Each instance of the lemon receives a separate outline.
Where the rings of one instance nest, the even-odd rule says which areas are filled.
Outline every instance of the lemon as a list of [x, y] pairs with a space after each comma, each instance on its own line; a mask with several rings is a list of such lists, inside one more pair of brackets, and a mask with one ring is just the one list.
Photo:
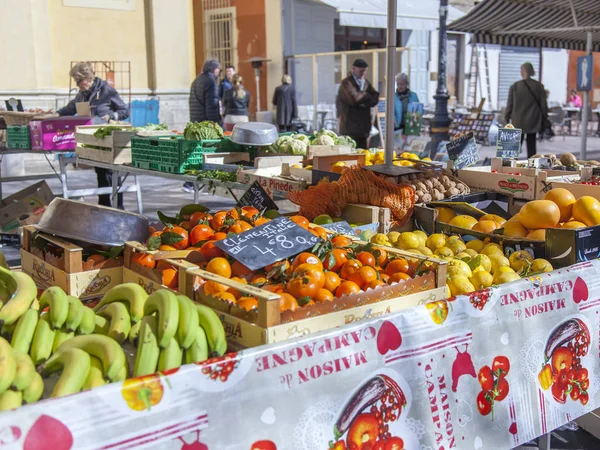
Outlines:
[[454, 217], [449, 221], [450, 225], [466, 229], [472, 229], [474, 225], [478, 223], [477, 219], [469, 215], [458, 215]]
[[471, 249], [478, 253], [480, 253], [483, 249], [485, 247], [485, 243], [482, 241], [478, 239], [469, 240], [466, 244], [467, 249]]
[[409, 153], [408, 158], [414, 160], [418, 160], [416, 161], [420, 160], [419, 156], [413, 153]]
[[377, 245], [386, 246], [391, 246], [391, 245], [386, 235], [381, 233], [377, 233], [376, 235], [371, 238], [371, 243], [373, 243]]
[[434, 254], [434, 256], [442, 260], [449, 262], [454, 260], [455, 259], [454, 256], [443, 256]]
[[406, 251], [410, 252], [411, 253], [422, 255], [421, 251], [418, 249], [407, 249]]
[[322, 225], [331, 224], [333, 223], [333, 219], [329, 215], [324, 214], [317, 216], [313, 221], [313, 223], [317, 225]]
[[410, 152], [406, 152], [406, 151], [400, 154], [401, 159], [402, 158], [408, 158], [410, 154]]
[[504, 272], [498, 275], [498, 277], [494, 277], [494, 282], [497, 284], [501, 284], [513, 281], [519, 280], [520, 276], [517, 274], [513, 272]]
[[461, 240], [461, 237], [458, 235], [452, 235], [447, 238], [448, 241], [453, 240]]
[[532, 273], [547, 272], [553, 271], [554, 270], [552, 266], [546, 259], [539, 258], [532, 261], [531, 270]]
[[491, 261], [491, 268], [490, 273], [494, 274], [502, 267], [510, 267], [510, 263], [508, 259], [504, 256], [498, 253], [493, 254], [488, 257]]
[[422, 158], [421, 161], [431, 162], [432, 160], [431, 158], [427, 157], [426, 158]]
[[473, 275], [474, 274], [478, 272], [485, 271], [485, 270], [481, 265], [479, 266], [478, 266], [473, 270], [472, 271]]
[[[473, 258], [477, 256], [478, 254], [479, 253], [475, 250], [470, 248], [468, 248], [462, 253], [467, 253], [469, 256]], [[468, 247], [468, 244], [467, 245]]]
[[312, 170], [313, 168], [313, 166], [312, 165], [308, 165], [303, 168], [307, 170]]
[[492, 274], [484, 270], [477, 271], [479, 272], [474, 272], [472, 278], [471, 276], [470, 281], [477, 290], [490, 287], [493, 283], [493, 278]]
[[465, 258], [470, 259], [471, 257], [472, 256], [464, 251], [459, 253], [458, 253], [454, 256], [457, 258], [461, 260], [463, 260]]
[[397, 243], [399, 236], [400, 238], [400, 234], [399, 232], [391, 231], [393, 232], [389, 232], [387, 236], [389, 241], [392, 245], [395, 245]]
[[414, 166], [414, 163], [410, 161], [402, 160], [400, 165], [404, 167], [410, 167]]
[[450, 248], [444, 246], [437, 248], [433, 254], [442, 257], [449, 257], [454, 258], [454, 254]]
[[427, 238], [428, 237], [426, 233], [420, 230], [416, 230], [412, 232], [418, 237], [420, 242], [420, 246], [426, 246]]
[[446, 282], [448, 285], [453, 296], [462, 295], [470, 293], [475, 291], [475, 288], [468, 278], [464, 276], [458, 276]]
[[534, 259], [530, 253], [525, 250], [519, 250], [511, 254], [509, 258], [510, 266], [515, 272], [519, 272], [523, 273], [523, 272], [527, 271]]
[[483, 267], [484, 270], [490, 272], [492, 267], [492, 263], [490, 257], [486, 256], [488, 255], [480, 254], [482, 255], [479, 255], [480, 262], [480, 266], [478, 267]]
[[400, 235], [396, 243], [396, 247], [406, 250], [411, 249], [417, 249], [420, 245], [420, 240], [418, 236], [412, 232], [404, 232], [400, 234]]
[[393, 161], [393, 165], [398, 166], [402, 166], [401, 161]]
[[451, 208], [447, 207], [435, 207], [435, 210], [438, 211], [437, 220], [438, 221], [443, 223], [447, 223], [453, 218], [456, 216], [456, 212]]
[[443, 234], [439, 233], [435, 233], [431, 235], [430, 235], [427, 240], [426, 242], [426, 246], [431, 250], [435, 252], [436, 249], [440, 247], [445, 246], [444, 245], [446, 241], [446, 236]]
[[461, 240], [457, 239], [450, 239], [446, 242], [445, 246], [449, 248], [453, 251], [454, 255], [462, 252], [466, 249], [466, 245]]
[[465, 276], [469, 279], [472, 275], [472, 272], [469, 266], [466, 262], [456, 259], [448, 263], [448, 273], [451, 278], [454, 278], [458, 276]]
[[428, 247], [424, 246], [420, 246], [418, 249], [423, 255], [428, 256], [433, 256], [433, 253]]
[[504, 254], [501, 248], [498, 244], [493, 243], [489, 243], [482, 249], [480, 253], [484, 255], [490, 256], [493, 254], [497, 253], [502, 255], [503, 256]]

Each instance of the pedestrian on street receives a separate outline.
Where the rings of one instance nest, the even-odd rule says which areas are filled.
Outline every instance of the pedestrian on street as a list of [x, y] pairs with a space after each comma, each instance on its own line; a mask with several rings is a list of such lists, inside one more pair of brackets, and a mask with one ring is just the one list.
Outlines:
[[235, 125], [234, 124], [248, 122], [248, 107], [250, 99], [250, 95], [243, 85], [243, 78], [238, 74], [234, 74], [232, 81], [232, 88], [226, 91], [223, 98], [223, 104], [225, 112], [224, 123], [224, 127], [225, 131], [231, 131]]
[[404, 130], [405, 126], [405, 120], [409, 103], [418, 103], [419, 101], [417, 94], [409, 89], [409, 85], [408, 76], [404, 73], [399, 73], [396, 78], [397, 89], [394, 98], [394, 117], [395, 121], [394, 128], [396, 130]]
[[292, 79], [288, 74], [282, 76], [282, 84], [275, 89], [274, 95], [272, 101], [273, 104], [276, 108], [276, 122], [280, 132], [292, 131], [291, 123], [297, 116], [297, 108], [295, 88], [292, 85]]
[[353, 62], [351, 72], [348, 77], [343, 80], [339, 89], [339, 103], [341, 107], [339, 131], [341, 135], [346, 135], [355, 140], [357, 144], [357, 148], [363, 149], [367, 148], [367, 140], [372, 127], [371, 112], [371, 108], [376, 106], [379, 100], [379, 94], [366, 78], [366, 74], [368, 67], [367, 62], [362, 59], [358, 59]]
[[225, 77], [221, 81], [219, 85], [219, 98], [222, 102], [226, 91], [230, 90], [233, 86], [233, 76], [236, 74], [234, 66], [228, 65], [225, 70]]
[[515, 83], [510, 87], [508, 101], [505, 113], [505, 119], [507, 124], [511, 122], [515, 127], [522, 130], [521, 142], [526, 137], [528, 159], [537, 153], [536, 146], [537, 133], [544, 132], [548, 121], [548, 111], [546, 95], [544, 86], [538, 81], [530, 78], [535, 75], [535, 71], [531, 63], [524, 63], [521, 67], [521, 72], [522, 80]]
[[[56, 112], [61, 116], [73, 116], [77, 114], [76, 103], [88, 102], [91, 113], [99, 122], [106, 123], [113, 121], [123, 121], [129, 117], [129, 110], [115, 89], [105, 81], [95, 76], [93, 68], [88, 62], [80, 62], [71, 67], [70, 74], [79, 90], [74, 99]], [[95, 167], [99, 188], [112, 186], [112, 170]], [[98, 195], [100, 205], [111, 207], [111, 194]], [[124, 209], [122, 192], [117, 199], [117, 205], [118, 209]]]

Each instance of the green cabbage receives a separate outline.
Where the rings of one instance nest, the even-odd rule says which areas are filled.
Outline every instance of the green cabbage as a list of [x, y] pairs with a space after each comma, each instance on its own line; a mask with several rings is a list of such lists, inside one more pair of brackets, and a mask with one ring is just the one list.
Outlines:
[[205, 121], [201, 122], [189, 122], [184, 129], [184, 139], [189, 140], [217, 140], [223, 138], [223, 130], [219, 124], [211, 121]]
[[335, 145], [335, 138], [334, 138], [329, 135], [325, 134], [321, 134], [316, 137], [311, 141], [311, 145]]
[[336, 145], [347, 145], [351, 147], [352, 148], [356, 148], [356, 142], [351, 137], [347, 136], [339, 136], [336, 140]]

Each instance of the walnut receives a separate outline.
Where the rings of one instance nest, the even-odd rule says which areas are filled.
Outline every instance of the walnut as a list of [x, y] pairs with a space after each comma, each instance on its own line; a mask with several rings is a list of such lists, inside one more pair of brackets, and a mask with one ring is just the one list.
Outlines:
[[442, 200], [445, 198], [444, 194], [441, 193], [438, 189], [434, 189], [433, 194], [432, 196], [435, 201]]
[[417, 190], [427, 191], [427, 188], [425, 184], [421, 181], [415, 181], [413, 184], [414, 188]]
[[399, 181], [402, 183], [408, 183], [409, 179], [410, 178], [406, 175], [403, 175], [402, 177], [401, 175]]
[[431, 191], [433, 188], [433, 184], [431, 180], [429, 179], [428, 179], [424, 181], [424, 183], [427, 188], [427, 190]]
[[416, 180], [417, 178], [416, 174], [412, 173], [414, 174], [409, 174], [409, 180]]
[[466, 186], [462, 183], [458, 183], [455, 188], [461, 193], [465, 192], [466, 190]]
[[448, 190], [445, 192], [446, 197], [451, 197], [456, 196], [460, 194], [460, 191], [456, 188], [452, 188]]
[[426, 193], [420, 198], [421, 200], [421, 202], [426, 204], [432, 201], [432, 195], [428, 193]]

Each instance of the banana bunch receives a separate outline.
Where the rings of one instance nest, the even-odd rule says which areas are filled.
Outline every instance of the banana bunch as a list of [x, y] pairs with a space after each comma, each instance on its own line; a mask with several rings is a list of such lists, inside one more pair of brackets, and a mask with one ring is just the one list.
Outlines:
[[183, 364], [200, 362], [206, 360], [210, 354], [223, 355], [227, 348], [226, 335], [222, 324], [216, 313], [211, 309], [203, 305], [196, 304], [186, 296], [177, 295], [167, 290], [161, 290], [153, 293], [148, 297], [143, 309], [143, 315], [138, 328], [135, 324], [130, 333], [130, 339], [133, 343], [131, 335], [134, 327], [138, 343], [133, 376], [142, 376], [179, 367]]
[[37, 296], [37, 288], [34, 281], [27, 274], [20, 272], [13, 272], [1, 266], [0, 267], [0, 325], [5, 333], [5, 326], [13, 325], [32, 305]]
[[31, 358], [25, 353], [19, 350], [12, 348], [8, 341], [0, 337], [0, 411], [6, 411], [17, 408], [24, 403], [32, 403], [38, 401], [43, 394], [44, 386], [42, 378], [36, 370], [35, 366]]

